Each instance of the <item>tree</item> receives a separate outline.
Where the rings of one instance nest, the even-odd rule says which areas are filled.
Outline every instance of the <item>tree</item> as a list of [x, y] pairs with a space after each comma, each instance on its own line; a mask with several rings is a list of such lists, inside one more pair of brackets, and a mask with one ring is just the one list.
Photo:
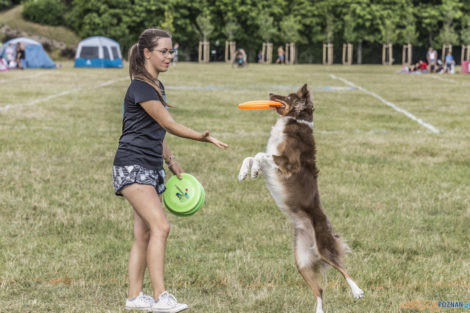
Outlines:
[[213, 32], [214, 28], [210, 20], [210, 16], [209, 11], [207, 11], [207, 10], [202, 13], [204, 14], [199, 15], [196, 20], [198, 26], [201, 34], [203, 38], [203, 41], [207, 41], [212, 32]]
[[240, 27], [239, 26], [236, 21], [232, 16], [228, 16], [230, 17], [227, 17], [224, 29], [224, 33], [229, 41], [233, 41], [237, 32], [238, 32]]
[[448, 45], [454, 45], [458, 43], [458, 35], [455, 30], [453, 22], [455, 18], [456, 19], [460, 18], [461, 14], [460, 8], [461, 4], [455, 0], [444, 0], [442, 5], [443, 19], [443, 25], [441, 30], [437, 38], [437, 42], [439, 46]]
[[173, 16], [170, 10], [166, 9], [164, 15], [164, 21], [160, 24], [160, 28], [161, 28], [167, 31], [171, 34], [173, 34], [175, 29], [174, 30], [173, 21]]
[[470, 45], [470, 16], [464, 16], [462, 20], [461, 41], [463, 45]]
[[259, 27], [259, 34], [265, 43], [266, 42], [270, 42], [273, 38], [278, 32], [278, 31], [274, 25], [274, 19], [267, 12], [263, 11], [259, 16], [258, 20], [257, 20]]

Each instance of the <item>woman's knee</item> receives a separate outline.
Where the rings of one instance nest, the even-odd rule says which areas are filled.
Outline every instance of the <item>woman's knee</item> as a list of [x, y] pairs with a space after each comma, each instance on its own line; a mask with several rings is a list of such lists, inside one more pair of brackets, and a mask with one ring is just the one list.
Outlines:
[[170, 232], [170, 226], [169, 222], [165, 220], [166, 221], [160, 221], [160, 222], [156, 224], [151, 226], [150, 231], [150, 236], [156, 236], [164, 238], [167, 238]]

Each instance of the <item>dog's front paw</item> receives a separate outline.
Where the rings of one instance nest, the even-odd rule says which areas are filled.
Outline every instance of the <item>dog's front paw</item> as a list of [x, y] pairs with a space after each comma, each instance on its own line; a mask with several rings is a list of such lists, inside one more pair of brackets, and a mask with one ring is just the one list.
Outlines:
[[259, 162], [254, 162], [254, 163], [251, 169], [251, 179], [256, 179], [258, 177], [260, 169]]
[[244, 171], [240, 170], [238, 177], [238, 180], [241, 181], [245, 180], [246, 179], [248, 175], [248, 171]]
[[253, 158], [251, 157], [247, 157], [249, 158], [245, 158], [240, 169], [239, 175], [238, 176], [238, 180], [241, 181], [245, 180], [248, 176], [249, 171], [251, 164], [252, 166]]

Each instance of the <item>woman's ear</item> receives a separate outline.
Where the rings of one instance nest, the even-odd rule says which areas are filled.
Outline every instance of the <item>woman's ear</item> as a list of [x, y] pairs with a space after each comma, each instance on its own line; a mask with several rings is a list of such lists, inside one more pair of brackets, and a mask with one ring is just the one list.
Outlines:
[[151, 53], [148, 48], [144, 48], [144, 51], [143, 49], [145, 59], [150, 59]]

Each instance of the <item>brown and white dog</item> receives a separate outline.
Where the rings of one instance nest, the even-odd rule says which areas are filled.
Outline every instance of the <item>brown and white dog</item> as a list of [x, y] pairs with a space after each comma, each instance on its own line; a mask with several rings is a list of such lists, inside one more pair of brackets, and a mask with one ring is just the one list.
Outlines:
[[254, 157], [245, 158], [241, 167], [238, 178], [241, 181], [247, 178], [251, 166], [251, 178], [256, 178], [260, 171], [265, 177], [267, 186], [279, 208], [286, 213], [292, 219], [294, 230], [294, 253], [297, 267], [300, 273], [312, 290], [317, 299], [316, 313], [323, 313], [322, 304], [322, 290], [320, 286], [321, 270], [329, 265], [340, 271], [347, 281], [355, 298], [363, 298], [363, 292], [343, 267], [343, 255], [350, 250], [340, 237], [336, 235], [321, 205], [317, 183], [318, 170], [316, 166], [315, 155], [316, 151], [313, 133], [313, 115], [314, 107], [306, 83], [295, 93], [284, 96], [270, 94], [270, 100], [281, 102], [282, 106], [275, 109], [280, 116], [271, 131], [271, 135], [268, 142], [266, 153], [259, 153]]

